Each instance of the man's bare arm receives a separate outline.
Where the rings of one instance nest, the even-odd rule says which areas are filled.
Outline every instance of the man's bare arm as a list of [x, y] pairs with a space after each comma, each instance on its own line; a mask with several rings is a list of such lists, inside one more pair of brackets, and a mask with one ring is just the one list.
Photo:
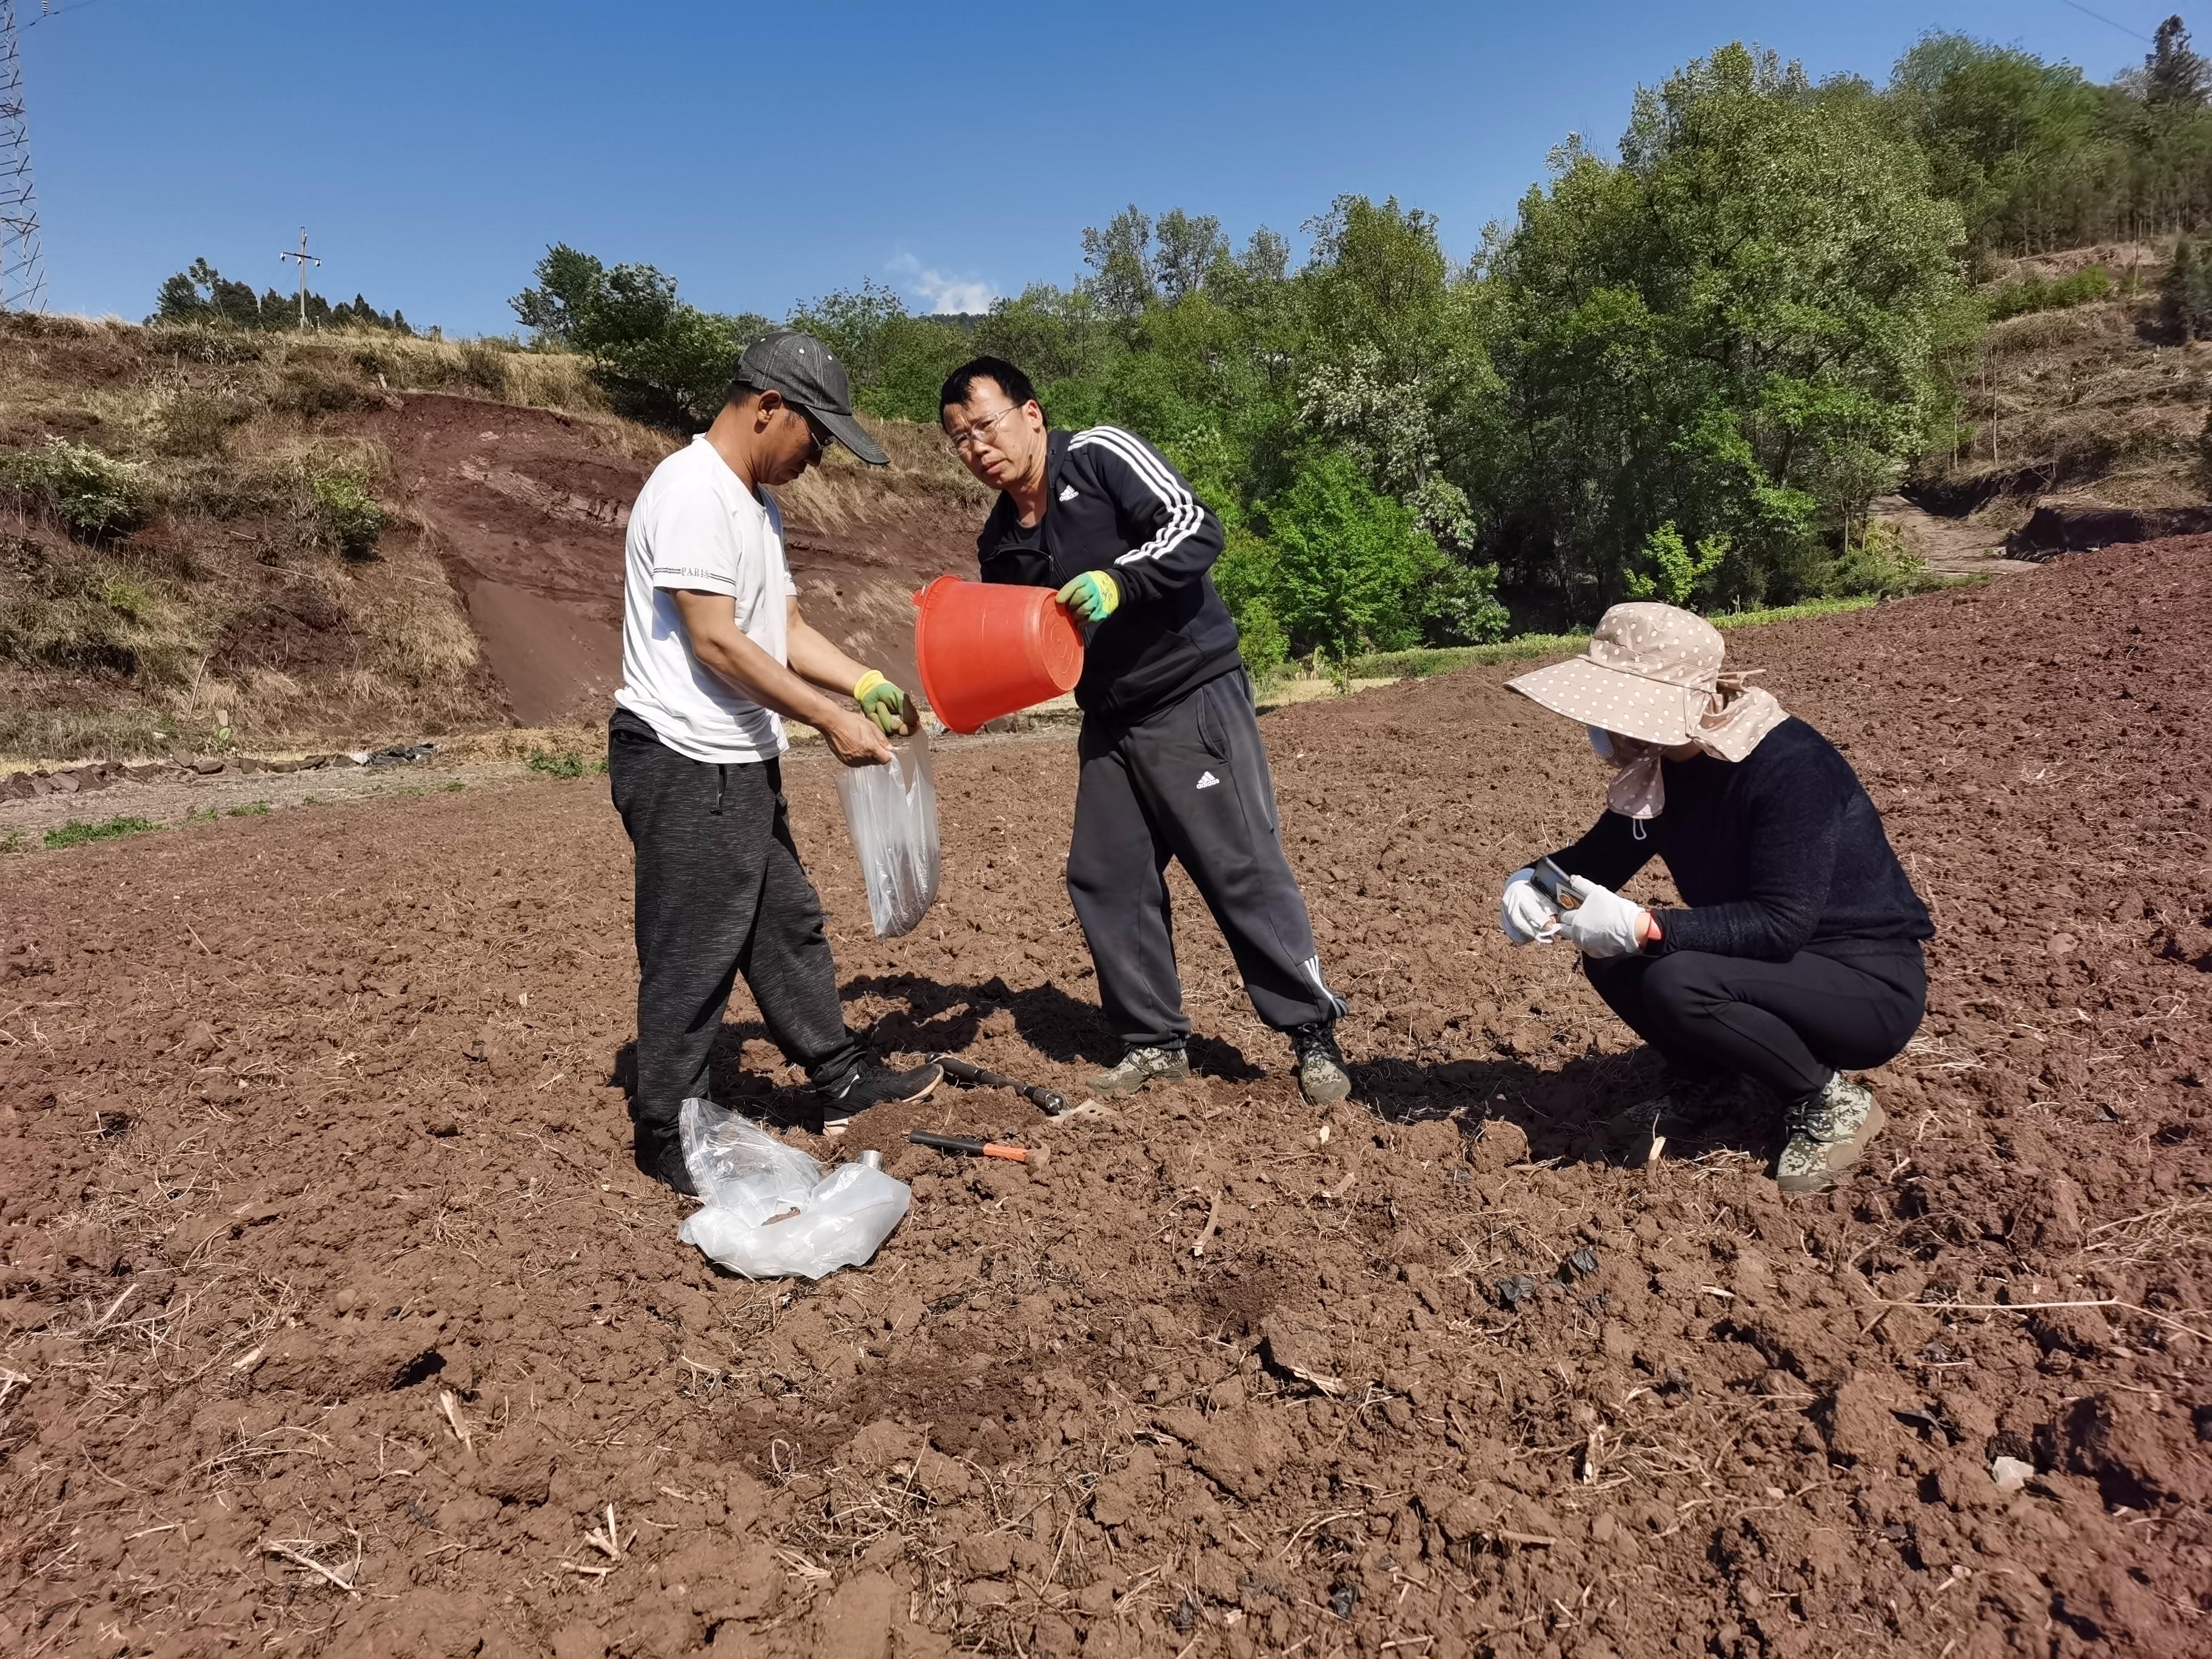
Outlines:
[[687, 590], [671, 590], [695, 655], [709, 671], [760, 706], [819, 729], [840, 759], [848, 765], [884, 763], [890, 758], [890, 744], [871, 720], [835, 701], [746, 637], [736, 623], [733, 600], [727, 595]]

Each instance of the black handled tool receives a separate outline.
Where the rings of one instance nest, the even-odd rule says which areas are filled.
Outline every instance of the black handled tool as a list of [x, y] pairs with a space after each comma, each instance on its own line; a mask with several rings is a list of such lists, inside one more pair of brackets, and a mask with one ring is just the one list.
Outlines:
[[1059, 1115], [1068, 1108], [1064, 1095], [1040, 1086], [1023, 1084], [1004, 1075], [947, 1054], [933, 1054], [930, 1059], [942, 1068], [945, 1075], [965, 1085], [1006, 1089], [1026, 1099], [1049, 1115]]
[[917, 1130], [908, 1132], [909, 1143], [945, 1152], [1042, 1165], [1046, 1155], [1042, 1150], [973, 1138], [948, 1135]]

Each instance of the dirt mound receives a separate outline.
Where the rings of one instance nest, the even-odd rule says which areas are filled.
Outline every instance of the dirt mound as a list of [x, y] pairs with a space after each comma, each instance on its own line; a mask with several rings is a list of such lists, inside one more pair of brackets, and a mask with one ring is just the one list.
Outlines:
[[[551, 411], [447, 395], [417, 394], [352, 421], [353, 428], [385, 444], [415, 515], [430, 528], [495, 678], [518, 720], [533, 726], [605, 714], [620, 683], [624, 532], [632, 501], [659, 455], [611, 453], [606, 425]], [[932, 575], [970, 566], [983, 506], [951, 477], [949, 459], [919, 454], [927, 439], [902, 434], [890, 477], [878, 478], [841, 458], [782, 494], [790, 559], [809, 620], [904, 684], [913, 686], [910, 594]]]
[[2212, 530], [2212, 507], [2139, 510], [2048, 498], [2039, 502], [2027, 524], [2005, 539], [2007, 550], [2021, 559], [2036, 562], [2067, 552], [2094, 550], [2111, 545], [2203, 534]]
[[[862, 1120], [916, 1202], [875, 1264], [814, 1286], [721, 1280], [673, 1237], [684, 1205], [630, 1170], [619, 1089], [631, 1027], [628, 851], [598, 781], [532, 782], [412, 802], [276, 816], [9, 863], [0, 964], [0, 1647], [11, 1653], [764, 1653], [1736, 1655], [2190, 1653], [2212, 1607], [2205, 1310], [2212, 1302], [2212, 931], [2201, 747], [2212, 710], [2197, 645], [2212, 621], [2203, 541], [2080, 556], [1983, 588], [1732, 636], [1731, 650], [1855, 756], [1939, 922], [1925, 1030], [1878, 1079], [1894, 1127], [1838, 1194], [1785, 1205], [1759, 1171], [1763, 1124], [1632, 1169], [1596, 1124], [1650, 1080], [1562, 951], [1508, 952], [1492, 924], [1498, 876], [1587, 823], [1602, 783], [1578, 736], [1479, 671], [1269, 717], [1286, 831], [1351, 1018], [1342, 1033], [1368, 1106], [1306, 1111], [1203, 919], [1182, 940], [1200, 1076], [1098, 1119], [1052, 1125], [1003, 1093], [940, 1094], [927, 1123], [1031, 1136], [1056, 1154], [1043, 1170], [945, 1162]], [[793, 763], [793, 817], [829, 902], [851, 1012], [896, 1053], [943, 1048], [1066, 1090], [1109, 1046], [1059, 878], [1075, 769], [1071, 744], [1048, 738], [945, 750], [945, 898], [909, 939], [874, 941], [824, 765]], [[720, 1093], [770, 1104], [793, 1084], [741, 1005], [723, 1047]]]

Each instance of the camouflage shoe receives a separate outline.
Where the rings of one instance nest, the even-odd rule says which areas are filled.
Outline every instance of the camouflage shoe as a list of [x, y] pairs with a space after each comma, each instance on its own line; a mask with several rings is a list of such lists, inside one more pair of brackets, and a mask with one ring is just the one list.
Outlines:
[[1829, 1190], [1841, 1174], [1857, 1162], [1869, 1140], [1885, 1126], [1886, 1117], [1869, 1088], [1836, 1072], [1819, 1091], [1791, 1105], [1786, 1111], [1788, 1139], [1776, 1162], [1776, 1184], [1786, 1194], [1812, 1194]]
[[1309, 1105], [1319, 1106], [1342, 1101], [1352, 1093], [1352, 1082], [1333, 1032], [1333, 1025], [1324, 1021], [1292, 1029], [1288, 1034], [1293, 1046], [1301, 1095]]
[[1190, 1073], [1187, 1053], [1179, 1047], [1136, 1047], [1129, 1048], [1117, 1064], [1087, 1079], [1085, 1086], [1092, 1095], [1110, 1096], [1133, 1093], [1156, 1080], [1176, 1081], [1187, 1079]]

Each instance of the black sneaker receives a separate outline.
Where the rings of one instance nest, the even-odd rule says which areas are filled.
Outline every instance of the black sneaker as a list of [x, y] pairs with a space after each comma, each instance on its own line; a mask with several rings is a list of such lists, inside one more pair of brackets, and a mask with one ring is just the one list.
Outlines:
[[680, 1137], [672, 1132], [665, 1133], [641, 1128], [636, 1139], [635, 1163], [642, 1172], [686, 1196], [696, 1197], [699, 1195], [684, 1156]]
[[840, 1085], [819, 1090], [822, 1104], [813, 1131], [824, 1135], [840, 1133], [855, 1115], [874, 1105], [916, 1102], [927, 1097], [944, 1077], [943, 1068], [934, 1061], [905, 1071], [895, 1071], [870, 1060]]
[[1309, 1105], [1319, 1106], [1342, 1101], [1352, 1093], [1352, 1081], [1334, 1036], [1333, 1022], [1317, 1022], [1292, 1029], [1287, 1033], [1292, 1043], [1301, 1094]]

